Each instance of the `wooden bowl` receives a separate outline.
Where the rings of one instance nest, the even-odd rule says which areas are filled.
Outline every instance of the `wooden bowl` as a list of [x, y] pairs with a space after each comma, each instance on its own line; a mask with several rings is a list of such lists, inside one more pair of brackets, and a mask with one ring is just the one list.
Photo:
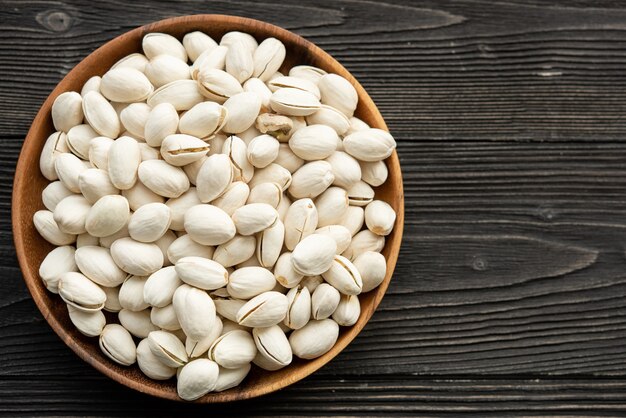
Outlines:
[[[44, 103], [34, 120], [23, 145], [16, 169], [13, 192], [12, 211], [13, 230], [18, 259], [26, 283], [36, 304], [47, 321], [64, 342], [80, 357], [98, 370], [116, 381], [141, 392], [172, 400], [178, 400], [174, 379], [164, 382], [151, 380], [141, 373], [137, 367], [123, 367], [114, 363], [101, 353], [96, 338], [89, 338], [79, 333], [69, 320], [66, 307], [59, 296], [47, 291], [38, 275], [38, 268], [45, 256], [53, 247], [38, 234], [33, 225], [33, 213], [43, 208], [41, 193], [48, 182], [39, 171], [39, 156], [46, 139], [54, 130], [51, 118], [51, 106], [57, 95], [67, 91], [80, 91], [84, 83], [93, 75], [102, 75], [118, 60], [128, 54], [141, 51], [141, 42], [144, 35], [151, 32], [166, 32], [181, 39], [184, 34], [197, 30], [203, 31], [218, 40], [225, 32], [236, 30], [250, 33], [260, 41], [268, 37], [278, 38], [285, 44], [288, 54], [282, 70], [287, 70], [293, 65], [308, 64], [345, 77], [355, 86], [359, 96], [359, 103], [356, 115], [373, 127], [387, 129], [384, 120], [372, 100], [362, 87], [346, 69], [328, 54], [313, 44], [290, 32], [270, 24], [251, 19], [221, 15], [195, 15], [168, 19], [135, 29], [112, 40], [89, 55], [72, 70], [57, 86]], [[255, 367], [241, 386], [219, 393], [211, 393], [195, 401], [202, 403], [225, 402], [250, 398], [276, 391], [302, 379], [323, 366], [343, 350], [363, 328], [380, 302], [389, 284], [397, 259], [402, 237], [404, 210], [403, 185], [398, 157], [395, 152], [387, 161], [389, 177], [386, 183], [375, 191], [377, 198], [387, 201], [396, 211], [397, 219], [394, 231], [388, 236], [383, 253], [387, 260], [387, 274], [382, 284], [374, 290], [360, 296], [361, 314], [357, 323], [351, 327], [341, 329], [338, 341], [328, 353], [311, 361], [303, 361], [295, 358], [291, 365], [279, 371], [267, 372]]]

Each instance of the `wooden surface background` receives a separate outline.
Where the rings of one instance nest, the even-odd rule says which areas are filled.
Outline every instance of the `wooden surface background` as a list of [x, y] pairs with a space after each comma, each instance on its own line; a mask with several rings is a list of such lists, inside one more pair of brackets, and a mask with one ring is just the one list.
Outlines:
[[[626, 415], [626, 120], [626, 1], [400, 1], [340, 0], [192, 1], [0, 1], [0, 413], [8, 415], [184, 415], [379, 415], [446, 416], [464, 412], [479, 416], [534, 415]], [[342, 62], [362, 83], [378, 105], [397, 141], [404, 175], [407, 217], [404, 241], [396, 273], [383, 303], [361, 335], [334, 361], [313, 376], [281, 392], [252, 401], [222, 406], [196, 406], [155, 400], [109, 381], [77, 358], [47, 326], [27, 293], [16, 261], [10, 229], [10, 196], [14, 169], [23, 138], [41, 102], [69, 69], [102, 43], [131, 28], [167, 17], [194, 13], [223, 13], [254, 17], [282, 26], [315, 42]]]

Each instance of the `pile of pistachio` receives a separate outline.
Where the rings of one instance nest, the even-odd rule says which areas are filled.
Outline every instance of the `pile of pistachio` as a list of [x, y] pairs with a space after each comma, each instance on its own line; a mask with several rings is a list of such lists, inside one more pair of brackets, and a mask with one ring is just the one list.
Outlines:
[[240, 384], [254, 364], [270, 372], [290, 365], [293, 356], [309, 360], [327, 353], [337, 341], [340, 326], [352, 326], [360, 316], [359, 294], [378, 287], [386, 275], [386, 260], [380, 253], [397, 217], [389, 204], [376, 199], [373, 188], [382, 185], [389, 175], [384, 161], [397, 146], [389, 132], [371, 128], [353, 115], [359, 101], [354, 87], [344, 78], [307, 65], [295, 66], [285, 75], [278, 71], [286, 56], [285, 46], [274, 37], [258, 43], [251, 35], [235, 31], [225, 34], [218, 43], [202, 32], [192, 32], [180, 40], [163, 33], [150, 33], [143, 38], [143, 52], [124, 57], [102, 76], [91, 77], [80, 91], [60, 94], [51, 108], [55, 132], [47, 139], [40, 158], [41, 173], [51, 182], [41, 194], [46, 209], [34, 213], [34, 226], [45, 239], [56, 246], [42, 262], [39, 273], [46, 287], [66, 302], [70, 320], [82, 334], [98, 338], [103, 353], [124, 367], [137, 363], [144, 375], [161, 381], [176, 376], [179, 397], [192, 401], [211, 391], [222, 391]]

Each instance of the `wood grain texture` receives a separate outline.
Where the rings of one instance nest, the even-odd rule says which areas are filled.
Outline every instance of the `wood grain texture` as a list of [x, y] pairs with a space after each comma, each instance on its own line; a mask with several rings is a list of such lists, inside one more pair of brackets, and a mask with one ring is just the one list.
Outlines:
[[0, 1], [0, 307], [0, 413], [8, 415], [206, 415], [211, 409], [155, 401], [109, 381], [80, 360], [51, 331], [28, 296], [16, 263], [10, 232], [10, 193], [14, 167], [25, 133], [44, 98], [74, 65], [105, 41], [136, 26], [170, 16], [194, 13], [230, 13], [262, 19], [302, 34], [332, 54], [356, 76], [376, 102], [398, 144], [403, 171], [407, 211], [405, 238], [394, 278], [383, 302], [363, 332], [341, 355], [311, 377], [289, 389], [252, 402], [239, 403], [214, 411], [236, 415], [279, 416], [283, 415], [450, 416], [463, 412], [476, 416], [624, 416], [626, 400], [626, 143], [626, 3], [618, 1], [394, 1], [294, 1], [139, 2], [83, 1]]

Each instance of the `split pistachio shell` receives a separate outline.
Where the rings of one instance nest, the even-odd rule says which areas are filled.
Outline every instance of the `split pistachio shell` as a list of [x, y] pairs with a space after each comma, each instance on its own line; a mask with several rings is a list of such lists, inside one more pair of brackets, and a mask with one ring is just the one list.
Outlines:
[[333, 74], [327, 74], [321, 77], [317, 85], [320, 91], [322, 103], [334, 107], [343, 113], [348, 117], [352, 116], [358, 104], [358, 95], [355, 89], [349, 81], [339, 75]]
[[117, 324], [107, 324], [104, 328], [99, 338], [99, 345], [104, 354], [114, 361], [125, 366], [129, 366], [136, 362], [136, 347], [131, 335], [125, 328]]
[[262, 293], [272, 290], [276, 284], [275, 278], [272, 272], [262, 267], [244, 267], [238, 269], [230, 275], [227, 288], [228, 292], [232, 297], [240, 299], [250, 299]]
[[177, 198], [169, 198], [165, 204], [170, 208], [171, 216], [171, 220], [170, 229], [177, 231], [184, 231], [184, 216], [187, 210], [191, 207], [202, 203], [198, 197], [196, 192], [196, 188], [192, 187]]
[[285, 317], [287, 310], [288, 304], [286, 296], [278, 292], [272, 291], [262, 293], [253, 298], [240, 308], [237, 314], [237, 322], [242, 325], [253, 327], [266, 327], [274, 325], [282, 321]]
[[321, 105], [320, 109], [316, 112], [306, 117], [307, 124], [311, 125], [316, 124], [321, 124], [330, 127], [335, 130], [338, 135], [344, 135], [350, 129], [350, 122], [347, 116], [333, 107], [326, 105]]
[[362, 280], [359, 272], [350, 260], [340, 255], [335, 255], [330, 267], [327, 271], [321, 273], [323, 278], [340, 292], [346, 295], [357, 295], [361, 293], [362, 289]]
[[89, 337], [96, 337], [100, 335], [106, 324], [106, 319], [104, 315], [100, 310], [93, 312], [86, 312], [78, 309], [71, 305], [67, 305], [69, 317], [73, 324], [81, 333]]
[[334, 176], [332, 172], [332, 167], [327, 161], [314, 161], [304, 165], [296, 171], [293, 175], [291, 184], [289, 188], [289, 193], [295, 198], [304, 198], [306, 197], [313, 198], [324, 192], [334, 180]]
[[58, 291], [63, 301], [79, 310], [86, 312], [92, 312], [102, 310], [106, 299], [106, 295], [100, 287], [82, 274], [75, 272], [66, 272], [61, 275], [58, 284]]
[[68, 153], [64, 153], [56, 156], [54, 162], [54, 166], [56, 174], [65, 187], [75, 193], [80, 193], [79, 182], [79, 177], [81, 173], [87, 169], [86, 163], [72, 154]]
[[217, 313], [223, 317], [233, 322], [237, 322], [237, 314], [240, 309], [247, 303], [243, 300], [233, 299], [223, 299], [217, 298], [214, 302], [216, 307]]
[[224, 154], [215, 154], [208, 157], [200, 169], [196, 181], [196, 185], [198, 196], [202, 202], [210, 202], [219, 197], [224, 193], [233, 180], [233, 172], [230, 158]]
[[268, 111], [270, 108], [270, 100], [272, 93], [265, 83], [259, 79], [254, 77], [250, 78], [243, 83], [243, 87], [244, 91], [254, 93], [258, 96], [261, 101], [262, 105], [262, 111]]
[[221, 209], [230, 216], [239, 208], [246, 204], [249, 196], [250, 190], [248, 185], [241, 181], [236, 181], [229, 185], [221, 196], [212, 201], [213, 205]]
[[372, 202], [375, 195], [375, 193], [371, 187], [366, 183], [362, 181], [359, 181], [352, 186], [347, 192], [348, 196], [349, 204], [355, 206], [366, 206]]
[[268, 134], [280, 141], [288, 141], [294, 131], [294, 124], [293, 119], [287, 116], [269, 113], [263, 113], [256, 117], [255, 127], [258, 131], [264, 134]]
[[176, 80], [162, 86], [155, 90], [147, 99], [147, 104], [153, 108], [162, 103], [169, 103], [178, 111], [188, 110], [197, 104], [203, 101], [204, 99], [198, 88], [197, 83], [193, 80]]
[[167, 251], [167, 256], [171, 263], [175, 264], [182, 258], [186, 256], [195, 256], [207, 258], [212, 258], [214, 253], [214, 247], [203, 245], [196, 242], [187, 233], [177, 238], [169, 247]]
[[101, 286], [102, 290], [106, 293], [106, 299], [105, 304], [103, 310], [110, 312], [117, 312], [121, 311], [122, 307], [119, 303], [119, 290], [120, 286], [114, 287], [107, 287]]
[[267, 82], [268, 87], [271, 91], [275, 91], [281, 88], [293, 88], [309, 92], [319, 99], [320, 97], [320, 92], [316, 84], [316, 83], [303, 78], [294, 77], [290, 76], [279, 76], [274, 78]]
[[100, 198], [91, 208], [87, 216], [85, 226], [88, 233], [93, 236], [98, 237], [106, 237], [114, 234], [122, 229], [126, 224], [130, 215], [130, 210], [128, 202], [123, 196], [117, 195], [107, 195]]
[[286, 55], [286, 50], [284, 45], [277, 38], [267, 38], [255, 49], [253, 57], [254, 69], [253, 76], [262, 80], [263, 81], [267, 81], [281, 67]]
[[126, 279], [127, 274], [116, 265], [108, 249], [97, 246], [85, 246], [77, 249], [75, 253], [75, 261], [78, 268], [89, 279], [102, 286], [109, 287], [114, 287], [120, 285]]
[[381, 252], [385, 243], [385, 237], [377, 235], [368, 230], [363, 230], [355, 235], [352, 240], [350, 245], [342, 255], [348, 259], [353, 260], [361, 254], [367, 251]]
[[321, 320], [330, 317], [334, 312], [339, 304], [341, 297], [339, 291], [329, 284], [325, 283], [321, 283], [316, 288], [312, 295], [311, 301], [312, 307], [312, 318], [316, 320]]
[[152, 379], [159, 380], [168, 380], [176, 374], [176, 368], [167, 366], [161, 362], [159, 358], [153, 354], [150, 348], [149, 343], [147, 338], [143, 338], [138, 345], [136, 351], [136, 357], [137, 363], [141, 371], [147, 376]]
[[285, 226], [285, 246], [292, 251], [300, 241], [314, 232], [318, 225], [318, 214], [317, 209], [312, 200], [308, 198], [303, 198], [292, 203], [288, 210], [284, 220]]
[[148, 160], [139, 163], [138, 174], [139, 180], [152, 191], [158, 195], [168, 198], [176, 198], [180, 196], [189, 189], [190, 185], [189, 181], [184, 171], [179, 167], [173, 166], [162, 160]]
[[52, 134], [47, 138], [40, 156], [40, 170], [46, 179], [52, 181], [59, 178], [56, 169], [55, 161], [58, 156], [70, 152], [66, 142], [66, 133], [58, 131]]
[[202, 53], [213, 48], [217, 47], [217, 44], [211, 37], [204, 33], [199, 31], [195, 31], [186, 34], [183, 38], [182, 42], [185, 49], [189, 58], [192, 62], [196, 60]]
[[173, 303], [176, 314], [183, 330], [187, 337], [197, 341], [201, 340], [209, 334], [214, 323], [216, 315], [216, 309], [212, 299], [204, 290], [199, 289], [186, 285], [182, 285], [175, 292], [173, 298]]
[[65, 198], [58, 203], [53, 213], [53, 218], [61, 231], [69, 234], [73, 234], [77, 235], [86, 232], [85, 223], [87, 216], [91, 208], [91, 206], [87, 200], [81, 195], [72, 195]]
[[144, 73], [136, 69], [127, 67], [122, 67], [109, 70], [102, 78], [100, 86], [100, 91], [104, 97], [112, 101], [122, 103], [131, 103], [143, 101], [151, 94], [154, 88]]
[[349, 230], [352, 236], [356, 235], [361, 229], [364, 223], [364, 210], [362, 207], [354, 206], [349, 206], [346, 212], [339, 223], [345, 227]]
[[131, 188], [137, 180], [137, 174], [138, 168], [141, 162], [141, 155], [137, 140], [127, 136], [123, 136], [112, 142], [108, 155], [108, 170], [111, 182], [115, 187], [121, 190], [125, 190]]
[[278, 219], [274, 224], [259, 233], [256, 242], [256, 258], [261, 266], [268, 268], [273, 267], [278, 259], [283, 246], [285, 234], [285, 225]]
[[318, 111], [321, 105], [318, 99], [311, 93], [299, 89], [291, 88], [282, 88], [275, 91], [270, 98], [270, 105], [275, 112], [282, 114], [292, 116], [305, 116], [310, 115]]
[[213, 102], [203, 102], [196, 105], [184, 114], [181, 118], [179, 124], [180, 133], [191, 135], [200, 138], [210, 138], [223, 128], [228, 116], [228, 111], [225, 107]]
[[278, 258], [274, 267], [274, 274], [276, 279], [278, 283], [287, 288], [292, 288], [298, 285], [303, 278], [303, 274], [296, 271], [293, 266], [292, 259], [292, 252], [284, 252]]
[[208, 350], [208, 358], [216, 362], [222, 367], [230, 369], [235, 369], [250, 363], [254, 358], [257, 352], [256, 346], [250, 333], [242, 330], [233, 330], [219, 337]]
[[336, 310], [335, 311], [332, 316], [333, 320], [342, 326], [350, 326], [354, 325], [357, 321], [360, 315], [360, 305], [359, 298], [355, 295], [343, 295]]
[[244, 131], [253, 125], [260, 110], [261, 106], [261, 101], [255, 93], [243, 91], [232, 95], [224, 102], [224, 108], [226, 108], [228, 112], [228, 117], [223, 127], [224, 131], [236, 134]]
[[384, 256], [378, 252], [366, 251], [359, 255], [354, 259], [353, 263], [359, 272], [362, 278], [363, 287], [362, 292], [369, 292], [381, 284], [386, 275], [386, 261]]
[[206, 50], [196, 59], [190, 69], [192, 79], [197, 80], [201, 70], [212, 69], [223, 70], [225, 66], [225, 60], [228, 48], [224, 46], [217, 46], [217, 47]]
[[227, 213], [215, 206], [206, 204], [202, 204], [191, 207], [184, 215], [184, 225], [185, 229], [193, 240], [204, 245], [219, 245], [228, 241], [234, 237], [236, 230], [234, 222]]
[[146, 309], [149, 305], [144, 299], [143, 295], [144, 291], [144, 288], [147, 278], [138, 276], [129, 276], [120, 287], [118, 299], [122, 308], [132, 311], [140, 311]]
[[259, 184], [269, 182], [279, 184], [284, 191], [292, 184], [292, 177], [289, 171], [278, 164], [272, 163], [266, 167], [255, 171], [254, 176], [248, 184], [250, 188], [252, 188]]
[[233, 221], [238, 233], [242, 235], [251, 235], [261, 231], [273, 225], [278, 219], [278, 212], [271, 206], [265, 203], [251, 203], [243, 206], [235, 211], [232, 217]]
[[59, 95], [55, 100], [52, 106], [51, 113], [54, 127], [58, 131], [68, 132], [73, 127], [82, 123], [83, 117], [82, 102], [82, 98], [80, 94], [76, 92], [66, 92]]
[[324, 319], [322, 320], [311, 320], [303, 328], [296, 330], [290, 335], [289, 340], [293, 353], [297, 356], [304, 359], [311, 359], [319, 357], [329, 351], [334, 345], [338, 338], [339, 328], [337, 323], [330, 319]]
[[64, 233], [60, 230], [58, 224], [54, 221], [53, 212], [46, 210], [38, 210], [33, 216], [33, 222], [35, 227], [41, 236], [49, 242], [56, 246], [68, 245], [74, 243], [77, 235]]
[[150, 319], [153, 324], [159, 328], [170, 331], [176, 331], [181, 329], [181, 326], [176, 315], [175, 310], [172, 304], [170, 304], [163, 307], [153, 307], [150, 311]]
[[224, 143], [222, 149], [222, 153], [228, 156], [230, 160], [233, 174], [233, 181], [240, 181], [249, 182], [252, 178], [254, 174], [254, 168], [247, 158], [247, 151], [245, 142], [238, 137], [233, 135], [228, 137]]
[[310, 318], [311, 314], [311, 296], [308, 289], [303, 286], [299, 285], [289, 290], [287, 294], [288, 304], [288, 310], [284, 322], [290, 329], [299, 329], [306, 325]]
[[160, 150], [162, 156], [165, 161], [171, 165], [176, 166], [184, 166], [200, 159], [208, 153], [209, 145], [200, 139], [190, 135], [182, 134], [174, 134], [166, 137], [163, 141]]
[[171, 82], [179, 80], [186, 80], [191, 78], [189, 67], [186, 62], [176, 57], [170, 55], [162, 54], [151, 59], [147, 64], [145, 68], [145, 75], [155, 88], [158, 88]]
[[179, 117], [175, 107], [170, 103], [164, 102], [154, 106], [149, 114], [144, 127], [144, 137], [149, 146], [160, 147], [163, 141], [168, 135], [175, 134], [179, 125]]
[[289, 146], [296, 155], [305, 160], [320, 160], [329, 157], [336, 149], [337, 143], [339, 139], [337, 133], [331, 128], [325, 125], [310, 125], [296, 131], [291, 137], [289, 141]]
[[39, 275], [43, 281], [47, 289], [54, 293], [58, 293], [58, 281], [63, 273], [72, 272], [77, 272], [78, 268], [75, 261], [75, 248], [71, 246], [61, 246], [55, 248], [46, 255], [39, 268]]
[[145, 135], [145, 125], [152, 109], [146, 103], [132, 103], [123, 109], [120, 113], [120, 120], [128, 132], [130, 132], [133, 136], [144, 139]]
[[311, 66], [305, 65], [299, 65], [291, 68], [289, 72], [289, 76], [294, 77], [305, 79], [310, 81], [317, 85], [322, 76], [326, 75], [327, 72], [319, 68]]
[[304, 160], [297, 156], [291, 149], [288, 144], [282, 143], [279, 147], [278, 154], [274, 162], [288, 170], [290, 173], [294, 173], [297, 170], [304, 164]]
[[238, 368], [230, 369], [219, 367], [219, 373], [216, 385], [213, 392], [219, 392], [238, 386], [245, 378], [248, 374], [252, 366], [248, 363]]
[[332, 170], [334, 177], [333, 185], [343, 188], [347, 190], [349, 189], [361, 180], [361, 174], [362, 176], [361, 167], [358, 161], [348, 154], [341, 151], [336, 151], [327, 158], [326, 161], [331, 164]]
[[263, 360], [261, 367], [267, 370], [277, 370], [286, 366], [292, 362], [292, 351], [288, 340], [281, 328], [277, 324], [273, 326], [253, 329], [253, 338], [258, 350], [257, 358], [261, 357]]
[[296, 271], [304, 275], [316, 275], [324, 273], [332, 266], [336, 251], [336, 244], [334, 239], [325, 235], [317, 234], [312, 234], [300, 241], [293, 250], [292, 261], [293, 266]]
[[53, 211], [58, 203], [66, 197], [75, 194], [65, 187], [62, 182], [58, 181], [54, 181], [46, 186], [42, 192], [42, 200], [45, 206], [48, 210]]
[[143, 37], [142, 44], [142, 48], [145, 55], [148, 59], [152, 59], [157, 56], [164, 54], [173, 56], [185, 62], [187, 61], [187, 54], [185, 49], [179, 40], [169, 34], [161, 33], [149, 33]]
[[256, 238], [253, 236], [246, 236], [236, 235], [232, 240], [220, 245], [216, 248], [212, 259], [226, 268], [234, 266], [248, 259], [254, 255], [256, 247]]
[[386, 202], [379, 200], [373, 200], [365, 209], [365, 222], [369, 230], [378, 235], [386, 236], [392, 232], [396, 218], [396, 214], [392, 207]]
[[88, 155], [88, 159], [91, 164], [97, 168], [104, 170], [108, 170], [108, 155], [110, 148], [114, 141], [113, 139], [105, 137], [95, 137], [90, 140]]
[[213, 324], [209, 333], [209, 334], [199, 341], [193, 340], [187, 337], [185, 340], [185, 348], [187, 353], [190, 358], [195, 358], [200, 356], [206, 353], [218, 337], [223, 334], [223, 324], [221, 319], [216, 316]]
[[133, 68], [142, 72], [144, 71], [145, 67], [148, 62], [146, 56], [140, 53], [133, 53], [126, 56], [115, 63], [110, 69], [123, 68]]
[[121, 195], [128, 200], [129, 206], [132, 211], [136, 211], [142, 207], [142, 206], [154, 203], [159, 203], [161, 204], [165, 202], [165, 197], [158, 195], [149, 189], [142, 183], [139, 180], [134, 186], [129, 189], [123, 191]]
[[192, 361], [183, 366], [178, 375], [177, 386], [177, 393], [183, 399], [189, 401], [195, 400], [214, 390], [217, 384], [219, 372], [219, 366], [214, 362], [208, 359], [199, 358]]
[[147, 337], [149, 346], [152, 353], [164, 364], [170, 367], [179, 367], [185, 365], [188, 360], [188, 356], [186, 352], [184, 344], [173, 334], [165, 331], [156, 330], [149, 333]]
[[183, 284], [177, 274], [174, 266], [168, 266], [156, 271], [149, 276], [143, 287], [143, 298], [150, 306], [162, 308], [171, 304], [174, 293], [179, 286]]
[[[199, 92], [205, 97], [218, 103], [223, 103], [235, 95], [243, 92], [243, 88], [238, 80], [230, 74], [219, 69], [202, 67], [197, 74], [197, 83]], [[255, 100], [260, 101], [256, 96]]]
[[136, 241], [130, 238], [122, 238], [115, 241], [111, 246], [111, 254], [115, 262], [121, 269], [130, 274], [140, 276], [147, 276], [160, 269], [163, 265], [163, 255], [158, 246], [152, 243], [144, 243]]
[[380, 161], [390, 156], [396, 147], [396, 143], [393, 137], [387, 132], [380, 129], [371, 128], [364, 130], [355, 132], [345, 137], [343, 141], [344, 147], [346, 152], [359, 160], [369, 162]]
[[80, 159], [87, 160], [91, 140], [99, 135], [90, 125], [85, 124], [81, 124], [73, 127], [67, 132], [66, 139], [67, 146], [71, 152], [80, 158]]
[[121, 325], [126, 329], [134, 336], [138, 338], [146, 338], [150, 332], [160, 329], [151, 321], [151, 309], [146, 309], [139, 311], [134, 311], [126, 309], [122, 309], [118, 314], [118, 319]]
[[229, 45], [229, 48], [225, 58], [225, 67], [227, 72], [235, 77], [240, 83], [244, 83], [247, 79], [251, 77], [254, 69], [252, 51], [250, 49], [246, 48], [244, 43], [240, 41], [236, 41]]
[[92, 204], [94, 203], [102, 197], [106, 195], [117, 195], [120, 191], [112, 184], [107, 171], [95, 168], [91, 168], [80, 173], [78, 180], [79, 189], [88, 202]]
[[339, 223], [349, 207], [349, 202], [347, 193], [345, 189], [338, 187], [330, 187], [315, 200], [315, 204], [318, 214], [318, 227], [320, 227], [337, 224]]
[[386, 165], [383, 161], [367, 162], [362, 161], [360, 164], [362, 175], [362, 180], [368, 184], [373, 187], [377, 187], [383, 184], [387, 180], [388, 176], [388, 170]]
[[350, 244], [352, 237], [351, 233], [345, 226], [341, 225], [328, 225], [317, 229], [315, 232], [317, 234], [327, 235], [334, 239], [337, 245], [337, 254], [341, 254], [347, 249]]
[[183, 282], [201, 289], [211, 290], [220, 288], [224, 286], [228, 283], [228, 273], [222, 265], [215, 261], [200, 257], [190, 256], [179, 259], [175, 266], [176, 273]]
[[121, 128], [119, 118], [115, 110], [103, 95], [94, 91], [86, 94], [83, 99], [82, 104], [85, 121], [100, 135], [112, 138], [117, 138]]

